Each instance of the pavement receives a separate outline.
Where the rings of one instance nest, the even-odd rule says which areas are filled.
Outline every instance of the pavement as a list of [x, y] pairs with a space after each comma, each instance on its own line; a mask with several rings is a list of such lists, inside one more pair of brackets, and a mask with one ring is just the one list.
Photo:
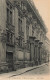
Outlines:
[[[8, 78], [16, 76], [18, 76], [25, 73], [30, 71], [36, 69], [45, 65], [48, 65], [50, 63], [46, 63], [36, 66], [24, 68], [20, 69], [21, 70], [14, 71], [7, 73], [0, 74], [0, 78], [2, 78], [2, 77], [5, 78], [5, 77]], [[2, 79], [0, 79], [0, 80], [1, 80]]]

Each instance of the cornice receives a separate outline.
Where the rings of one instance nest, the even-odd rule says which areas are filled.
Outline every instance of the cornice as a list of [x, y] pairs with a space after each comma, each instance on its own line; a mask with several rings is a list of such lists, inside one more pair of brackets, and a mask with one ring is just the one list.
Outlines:
[[31, 0], [25, 0], [27, 1], [34, 12], [39, 21], [43, 27], [44, 31], [47, 33], [48, 30], [47, 29], [46, 25], [45, 25], [43, 20], [39, 13], [34, 4], [34, 1], [32, 4]]

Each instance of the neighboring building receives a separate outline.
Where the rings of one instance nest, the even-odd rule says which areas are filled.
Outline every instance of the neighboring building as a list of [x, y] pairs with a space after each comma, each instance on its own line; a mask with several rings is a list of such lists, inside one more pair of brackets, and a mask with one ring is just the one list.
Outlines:
[[45, 42], [45, 38], [47, 31], [47, 30], [43, 21], [39, 14], [34, 5], [34, 3], [32, 4], [30, 0], [0, 0], [0, 70], [14, 70], [12, 69], [16, 70], [16, 69], [28, 66], [31, 66], [43, 63], [44, 62], [43, 58], [44, 60], [43, 51], [43, 46]]

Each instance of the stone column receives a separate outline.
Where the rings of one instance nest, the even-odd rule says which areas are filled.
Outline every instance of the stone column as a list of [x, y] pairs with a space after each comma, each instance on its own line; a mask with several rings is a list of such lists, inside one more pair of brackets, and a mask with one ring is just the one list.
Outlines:
[[30, 38], [30, 61], [32, 61], [34, 65], [34, 45], [35, 41], [34, 43], [35, 38], [31, 37]]
[[39, 61], [39, 64], [41, 64], [42, 58], [42, 44], [44, 43], [40, 42], [39, 43], [39, 59], [38, 57]]
[[32, 24], [30, 24], [29, 27], [29, 36], [32, 36]]
[[31, 45], [31, 53], [30, 60], [33, 61], [34, 57], [34, 43], [30, 43]]
[[15, 6], [15, 9], [13, 11], [13, 17], [14, 15], [13, 19], [13, 23], [15, 27], [15, 51], [13, 56], [14, 62], [14, 69], [18, 68], [17, 67], [16, 64], [17, 66], [18, 56], [18, 46], [17, 48], [18, 44], [18, 10]]
[[14, 20], [15, 30], [15, 37], [18, 37], [18, 10], [15, 6], [14, 16]]
[[24, 40], [25, 44], [27, 40], [26, 28], [26, 17], [24, 17], [24, 19], [22, 20], [24, 20], [23, 24], [24, 30]]
[[35, 55], [34, 59], [35, 57], [34, 61], [35, 59], [35, 64], [38, 65], [38, 55], [39, 51], [38, 48], [39, 44], [39, 40], [35, 40]]
[[14, 22], [15, 16], [15, 9], [13, 7], [12, 16], [12, 25], [14, 25], [15, 21]]

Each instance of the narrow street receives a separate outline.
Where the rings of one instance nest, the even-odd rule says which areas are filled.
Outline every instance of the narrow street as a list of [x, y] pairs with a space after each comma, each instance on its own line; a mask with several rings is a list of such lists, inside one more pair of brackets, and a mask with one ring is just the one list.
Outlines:
[[[22, 78], [23, 76], [26, 76], [24, 77], [25, 79], [24, 80], [27, 80], [28, 79], [28, 80], [30, 80], [30, 79], [28, 79], [30, 77], [32, 76], [36, 78], [35, 76], [38, 76], [39, 77], [39, 76], [43, 76], [44, 75], [47, 76], [47, 75], [50, 75], [50, 63], [48, 63], [38, 68], [36, 68], [29, 71], [24, 72], [24, 73], [17, 75], [17, 71], [11, 72], [9, 73], [0, 74], [0, 80], [20, 80], [21, 79], [22, 80]], [[13, 74], [16, 74], [13, 76]], [[41, 79], [38, 79], [38, 80], [41, 80]], [[27, 79], [25, 78], [28, 77]], [[28, 77], [28, 76], [30, 76]], [[23, 69], [22, 69], [23, 70]], [[49, 77], [50, 78], [50, 77]], [[47, 79], [46, 79], [47, 80]], [[48, 79], [49, 80], [49, 79]]]
[[21, 75], [32, 75], [30, 76], [35, 75], [43, 75], [50, 74], [50, 69], [49, 64], [44, 66], [43, 66], [35, 69], [27, 72]]

